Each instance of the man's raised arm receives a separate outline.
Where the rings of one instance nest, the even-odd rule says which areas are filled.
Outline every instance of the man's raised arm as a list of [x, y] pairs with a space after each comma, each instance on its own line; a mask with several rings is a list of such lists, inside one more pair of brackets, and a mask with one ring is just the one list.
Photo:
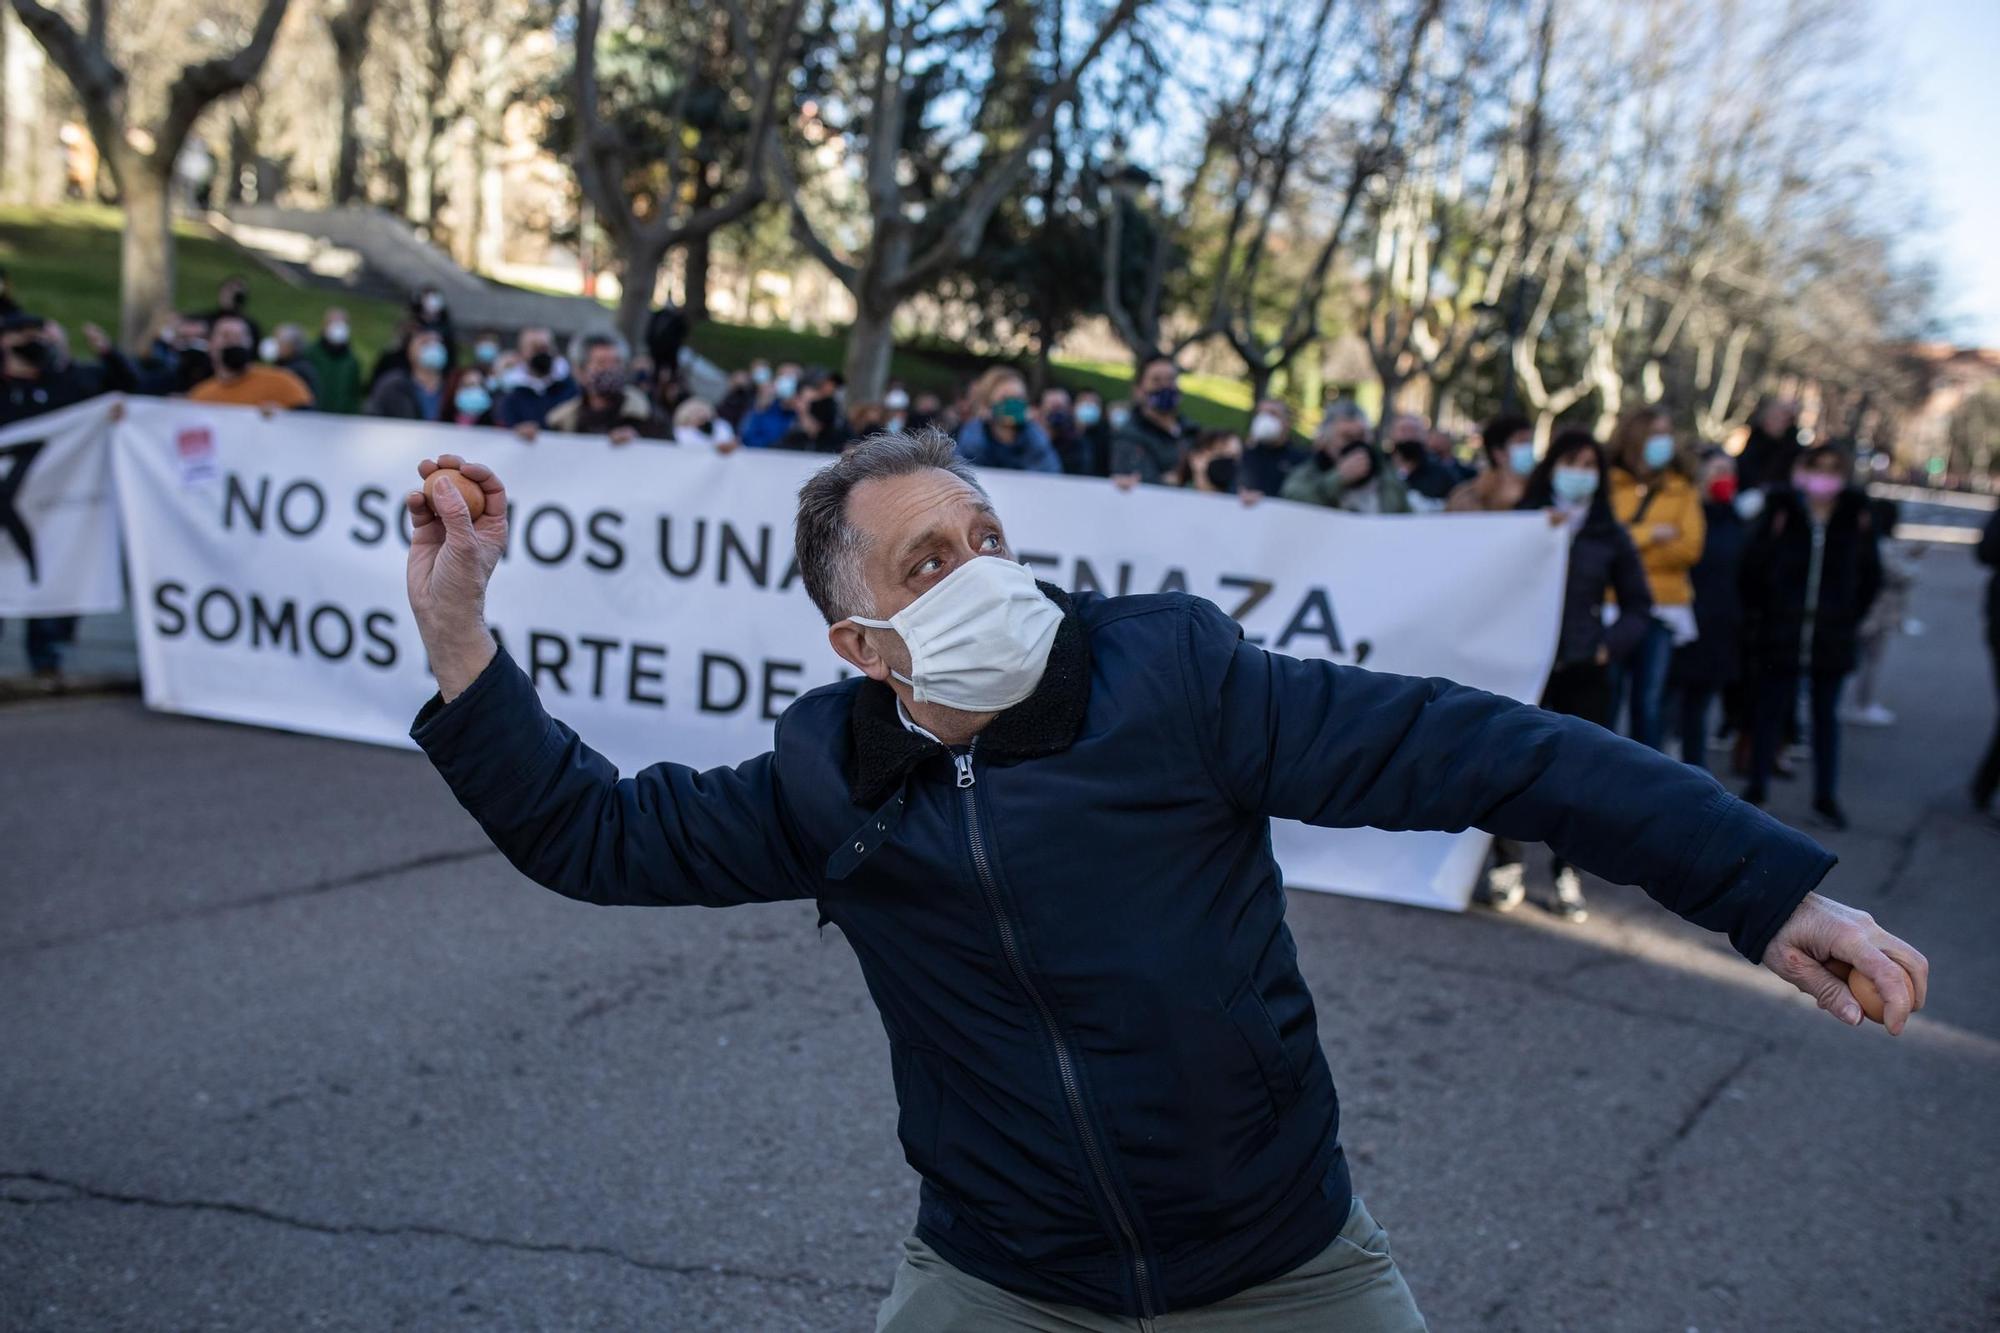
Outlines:
[[1728, 794], [1706, 773], [1593, 725], [1449, 682], [1397, 676], [1276, 655], [1242, 641], [1239, 628], [1208, 603], [1196, 603], [1190, 626], [1188, 672], [1190, 703], [1224, 794], [1246, 809], [1330, 827], [1460, 831], [1474, 827], [1520, 841], [1547, 843], [1568, 861], [1614, 882], [1639, 885], [1663, 906], [1697, 925], [1726, 933], [1744, 957], [1769, 967], [1844, 1021], [1859, 1023], [1860, 1005], [1824, 962], [1843, 960], [1870, 976], [1885, 997], [1888, 1029], [1898, 1033], [1927, 986], [1927, 963], [1915, 949], [1876, 926], [1870, 917], [1813, 893], [1836, 859], [1815, 842]]
[[[544, 710], [527, 676], [496, 644], [484, 625], [484, 592], [506, 540], [506, 492], [490, 470], [449, 455], [419, 466], [426, 487], [407, 496], [413, 530], [408, 572], [410, 601], [440, 689], [415, 720], [411, 733], [498, 848], [529, 878], [565, 896], [602, 905], [729, 904], [814, 895], [778, 786], [772, 754], [704, 773], [675, 764], [656, 764], [630, 779], [618, 779], [615, 768]], [[456, 489], [437, 470], [458, 469], [481, 489], [485, 511], [475, 520]]]

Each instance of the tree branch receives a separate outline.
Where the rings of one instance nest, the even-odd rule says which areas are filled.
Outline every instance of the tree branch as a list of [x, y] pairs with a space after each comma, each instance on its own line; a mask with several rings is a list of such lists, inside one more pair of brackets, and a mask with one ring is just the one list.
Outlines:
[[231, 55], [209, 59], [185, 68], [170, 93], [166, 112], [156, 137], [155, 155], [170, 169], [197, 118], [213, 102], [243, 89], [259, 77], [289, 5], [289, 0], [266, 0], [249, 40]]
[[975, 181], [961, 188], [942, 204], [948, 208], [956, 205], [955, 216], [943, 235], [912, 263], [894, 284], [893, 296], [903, 296], [920, 289], [948, 266], [974, 256], [992, 214], [1018, 180], [1034, 151], [1042, 144], [1062, 107], [1075, 96], [1083, 75], [1116, 35], [1149, 0], [1121, 0], [1105, 19], [1075, 66], [1048, 94], [1035, 119], [1025, 127], [1016, 146]]

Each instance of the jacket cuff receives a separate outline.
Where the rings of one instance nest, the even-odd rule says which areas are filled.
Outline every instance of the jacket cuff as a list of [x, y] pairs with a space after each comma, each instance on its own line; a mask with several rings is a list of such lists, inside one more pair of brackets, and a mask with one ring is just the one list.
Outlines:
[[464, 805], [471, 807], [508, 796], [532, 778], [560, 740], [529, 679], [503, 647], [496, 645], [495, 654], [477, 678], [449, 703], [436, 693], [418, 712], [409, 732]]
[[1704, 909], [1688, 917], [1712, 929], [1725, 929], [1735, 949], [1752, 963], [1760, 963], [1771, 941], [1805, 896], [1816, 888], [1837, 863], [1837, 857], [1809, 837], [1727, 793], [1718, 793], [1720, 804], [1709, 833], [1692, 856], [1683, 883], [1724, 885], [1723, 891]]

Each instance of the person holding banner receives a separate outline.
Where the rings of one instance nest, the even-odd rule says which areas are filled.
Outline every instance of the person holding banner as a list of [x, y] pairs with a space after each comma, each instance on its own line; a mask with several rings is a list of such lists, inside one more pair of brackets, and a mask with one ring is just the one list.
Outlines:
[[[1421, 1330], [1425, 1323], [1380, 1228], [1353, 1190], [1315, 1008], [1298, 966], [1269, 827], [1280, 816], [1331, 827], [1485, 830], [1540, 842], [1714, 931], [1854, 1025], [1862, 1010], [1829, 963], [1851, 965], [1882, 990], [1891, 1033], [1924, 1003], [1928, 963], [1869, 917], [1815, 892], [1835, 858], [1688, 767], [1594, 726], [1472, 689], [1267, 652], [1211, 602], [1182, 593], [1107, 597], [1041, 585], [1015, 559], [1002, 518], [944, 436], [867, 437], [799, 491], [794, 557], [834, 649], [857, 674], [799, 697], [780, 718], [772, 751], [705, 773], [666, 761], [627, 778], [544, 711], [531, 682], [484, 626], [484, 595], [507, 541], [507, 492], [491, 470], [450, 457], [420, 465], [423, 487], [409, 494], [408, 596], [439, 686], [411, 731], [465, 808], [520, 871], [557, 893], [595, 905], [729, 904], [809, 898], [855, 949], [887, 1032], [905, 1156], [922, 1177], [921, 1206], [877, 1330], [1114, 1330], [1170, 1314], [1181, 1331]], [[476, 521], [440, 463], [478, 487], [484, 510]]]

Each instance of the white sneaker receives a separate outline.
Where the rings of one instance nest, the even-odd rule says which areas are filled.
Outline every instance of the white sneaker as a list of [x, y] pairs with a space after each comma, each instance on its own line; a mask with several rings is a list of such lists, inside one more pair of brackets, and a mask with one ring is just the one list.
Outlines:
[[1572, 924], [1581, 924], [1588, 920], [1588, 912], [1579, 875], [1574, 868], [1566, 866], [1555, 876], [1553, 898], [1547, 909], [1559, 918]]
[[1491, 868], [1477, 887], [1474, 896], [1475, 900], [1499, 912], [1509, 912], [1518, 906], [1525, 896], [1525, 865], [1518, 863], [1508, 865], [1498, 865]]

